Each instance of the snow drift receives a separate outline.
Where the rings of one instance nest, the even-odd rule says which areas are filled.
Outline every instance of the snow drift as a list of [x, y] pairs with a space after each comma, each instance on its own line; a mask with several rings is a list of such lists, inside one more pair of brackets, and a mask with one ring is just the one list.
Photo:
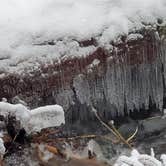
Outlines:
[[130, 31], [134, 31], [142, 28], [149, 24], [156, 24], [158, 18], [165, 19], [166, 13], [165, 14], [166, 4], [165, 0], [145, 0], [88, 0], [47, 0], [49, 1], [41, 0], [13, 0], [11, 1], [1, 0], [0, 13], [0, 59], [0, 71], [21, 72], [28, 70], [33, 70], [39, 67], [41, 63], [51, 63], [62, 58], [70, 58], [74, 56], [79, 57], [88, 55], [93, 52], [96, 48], [95, 46], [89, 46], [84, 48], [80, 48], [79, 41], [95, 38], [99, 46], [103, 46], [111, 49], [110, 41], [115, 40], [120, 35], [127, 35]]

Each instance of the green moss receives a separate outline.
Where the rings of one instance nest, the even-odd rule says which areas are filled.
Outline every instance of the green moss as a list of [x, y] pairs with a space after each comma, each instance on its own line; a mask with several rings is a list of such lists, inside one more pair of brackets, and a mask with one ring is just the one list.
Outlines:
[[160, 26], [159, 25], [158, 30], [160, 37], [164, 38], [162, 37], [166, 38], [166, 25], [164, 26]]

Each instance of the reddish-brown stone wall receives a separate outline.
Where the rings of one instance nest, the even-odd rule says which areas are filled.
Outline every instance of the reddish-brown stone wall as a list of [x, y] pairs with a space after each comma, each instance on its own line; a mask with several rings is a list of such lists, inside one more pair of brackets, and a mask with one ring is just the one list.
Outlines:
[[[116, 66], [121, 68], [121, 66], [124, 68], [132, 66], [137, 69], [138, 65], [151, 64], [156, 63], [159, 53], [160, 42], [155, 37], [155, 32], [144, 33], [144, 38], [130, 41], [123, 40], [123, 42], [117, 44], [113, 44], [113, 50], [110, 52], [100, 47], [92, 54], [85, 57], [61, 60], [61, 62], [54, 62], [54, 64], [43, 64], [39, 71], [34, 71], [30, 74], [26, 73], [24, 76], [13, 74], [8, 73], [4, 78], [0, 78], [0, 98], [5, 97], [10, 100], [12, 98], [17, 95], [26, 100], [30, 106], [34, 107], [48, 99], [55, 98], [50, 102], [56, 102], [56, 97], [55, 93], [61, 93], [66, 90], [72, 91], [72, 95], [74, 95], [73, 88], [73, 82], [74, 78], [81, 74], [85, 76], [87, 80], [85, 81], [90, 81], [94, 82], [103, 78], [107, 72], [113, 68], [116, 70]], [[97, 45], [95, 40], [92, 39], [88, 41], [84, 41], [80, 42], [82, 47], [87, 46], [93, 44]], [[100, 62], [97, 67], [92, 68], [91, 72], [88, 71], [88, 66], [93, 63], [94, 59], [98, 59]], [[32, 104], [32, 100], [34, 103], [36, 99], [40, 99], [40, 102], [36, 101], [36, 105]], [[54, 92], [54, 97], [52, 96], [52, 92]], [[129, 82], [132, 84], [131, 82], [133, 78]], [[117, 84], [117, 82], [114, 83]]]

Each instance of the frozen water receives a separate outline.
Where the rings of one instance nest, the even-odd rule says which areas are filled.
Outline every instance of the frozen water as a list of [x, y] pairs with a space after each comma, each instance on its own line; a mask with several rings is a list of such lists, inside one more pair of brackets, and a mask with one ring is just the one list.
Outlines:
[[0, 156], [2, 157], [5, 153], [6, 148], [5, 148], [3, 139], [1, 137], [0, 139]]

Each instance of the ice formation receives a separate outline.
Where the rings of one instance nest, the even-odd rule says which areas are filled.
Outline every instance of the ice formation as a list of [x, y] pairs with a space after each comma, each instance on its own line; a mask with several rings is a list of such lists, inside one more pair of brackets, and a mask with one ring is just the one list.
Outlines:
[[[2, 0], [0, 7], [0, 37], [1, 35], [0, 44], [0, 72], [13, 72], [17, 71], [19, 73], [28, 70], [33, 70], [39, 67], [43, 63], [52, 63], [56, 60], [75, 56], [78, 57], [88, 55], [96, 49], [96, 46], [81, 47], [78, 41], [80, 41], [95, 38], [99, 46], [107, 46], [111, 40], [115, 40], [120, 35], [127, 34], [132, 31], [145, 27], [145, 24], [151, 24], [156, 23], [158, 18], [164, 19], [166, 15], [165, 11], [166, 9], [166, 5], [165, 0], [157, 0], [159, 1], [151, 0], [77, 0], [47, 0], [49, 1], [41, 0], [15, 0], [9, 1]], [[141, 37], [140, 35], [130, 36], [129, 40], [137, 37]]]
[[26, 131], [28, 133], [36, 132], [41, 130], [41, 129], [50, 127], [59, 126], [65, 123], [64, 112], [62, 107], [58, 105], [54, 105], [41, 107], [31, 110], [28, 109], [28, 108], [21, 104], [12, 104], [5, 102], [0, 102], [0, 115], [6, 117], [9, 115], [16, 117], [16, 118], [20, 123], [21, 127], [23, 127]]
[[[142, 111], [141, 115], [148, 110], [152, 110], [152, 106], [155, 110], [162, 110], [164, 107], [165, 87], [164, 83], [166, 76], [166, 60], [165, 55], [166, 49], [166, 44], [157, 28], [165, 27], [166, 9], [166, 4], [165, 0], [107, 0], [50, 0], [46, 1], [42, 0], [13, 0], [12, 2], [8, 1], [1, 2], [0, 11], [0, 26], [1, 30], [0, 47], [0, 86], [0, 98], [6, 97], [11, 100], [14, 96], [13, 103], [19, 100], [15, 96], [20, 95], [33, 109], [44, 103], [44, 105], [58, 103], [67, 111], [71, 109], [73, 112], [66, 118], [72, 121], [76, 120], [85, 120], [94, 119], [87, 107], [93, 103], [104, 117], [108, 120], [112, 119], [117, 116], [129, 115], [135, 112]], [[82, 44], [88, 42], [91, 44]], [[126, 37], [123, 41], [122, 37]]]
[[[130, 34], [130, 40], [138, 37], [138, 40], [130, 42], [123, 42], [119, 45], [114, 47], [114, 52], [108, 52], [101, 48], [98, 49], [98, 51], [87, 57], [67, 60], [62, 62], [59, 64], [46, 65], [39, 71], [34, 71], [34, 75], [23, 75], [7, 74], [4, 78], [0, 79], [0, 98], [6, 97], [13, 102], [21, 102], [21, 100], [14, 96], [18, 96], [27, 103], [30, 107], [35, 108], [41, 105], [47, 105], [57, 103], [62, 106], [66, 111], [70, 110], [67, 119], [72, 122], [75, 120], [88, 120], [93, 118], [88, 108], [87, 107], [93, 103], [102, 116], [108, 120], [110, 120], [117, 116], [133, 114], [133, 112], [140, 112], [138, 117], [142, 114], [149, 116], [148, 110], [162, 110], [164, 101], [165, 91], [164, 83], [166, 76], [166, 57], [166, 42], [162, 41], [158, 37], [156, 30], [146, 30], [143, 40], [139, 35]], [[146, 117], [144, 116], [139, 119]]]
[[[4, 146], [4, 142], [2, 138], [0, 138], [0, 157], [2, 157], [5, 154], [5, 150], [6, 150], [5, 146]], [[1, 159], [2, 159], [2, 158]]]
[[88, 147], [87, 145], [88, 150], [90, 150], [92, 154], [95, 154], [97, 159], [100, 160], [98, 159], [103, 159], [104, 157], [101, 149], [99, 145], [96, 141], [92, 140], [91, 139], [88, 143]]
[[165, 159], [165, 154], [162, 154], [161, 157], [162, 162], [155, 158], [156, 157], [152, 155], [152, 156], [145, 154], [140, 154], [137, 150], [133, 149], [135, 150], [132, 150], [131, 155], [130, 157], [126, 156], [120, 156], [114, 165], [115, 166], [132, 166], [130, 165], [135, 166], [166, 166]]

